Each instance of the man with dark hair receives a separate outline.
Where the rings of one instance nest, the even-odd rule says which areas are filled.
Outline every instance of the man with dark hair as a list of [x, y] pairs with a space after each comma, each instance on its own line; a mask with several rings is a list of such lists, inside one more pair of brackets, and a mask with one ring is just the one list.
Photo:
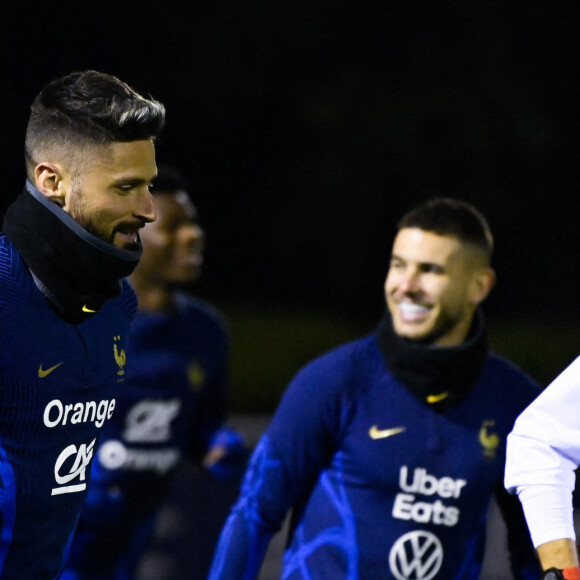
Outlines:
[[129, 324], [136, 307], [135, 294], [124, 279], [137, 265], [141, 252], [139, 230], [157, 216], [148, 187], [156, 174], [154, 140], [164, 124], [165, 110], [161, 103], [141, 96], [117, 78], [93, 70], [68, 75], [46, 85], [34, 100], [26, 137], [27, 180], [24, 191], [7, 210], [0, 235], [0, 327], [3, 333], [0, 354], [0, 530], [0, 578], [56, 579], [64, 565], [74, 528], [85, 497], [97, 435], [114, 414], [115, 398], [125, 378]]
[[494, 285], [495, 275], [491, 267], [492, 238], [486, 220], [474, 207], [461, 201], [437, 198], [404, 215], [394, 241], [385, 286], [387, 313], [375, 333], [327, 353], [302, 369], [291, 383], [251, 459], [239, 499], [223, 529], [210, 574], [211, 580], [256, 579], [270, 537], [277, 531], [288, 510], [293, 509], [283, 564], [283, 578], [318, 580], [392, 579], [401, 580], [465, 580], [479, 578], [484, 553], [485, 523], [489, 503], [494, 492], [507, 524], [512, 571], [517, 579], [537, 579], [537, 564], [519, 506], [503, 490], [504, 441], [517, 415], [538, 393], [538, 386], [517, 368], [488, 350], [483, 315], [479, 307]]
[[225, 321], [217, 310], [186, 292], [201, 274], [205, 236], [183, 178], [174, 168], [162, 166], [151, 190], [156, 202], [158, 219], [142, 231], [143, 257], [130, 278], [138, 298], [138, 310], [131, 328], [131, 362], [122, 391], [117, 394], [114, 417], [104, 426], [92, 471], [91, 487], [73, 542], [64, 580], [108, 580], [135, 578], [139, 562], [150, 541], [156, 517], [180, 461], [185, 458], [206, 469], [217, 482], [241, 476], [247, 456], [241, 437], [224, 425], [227, 414], [227, 393], [229, 377], [229, 337]]

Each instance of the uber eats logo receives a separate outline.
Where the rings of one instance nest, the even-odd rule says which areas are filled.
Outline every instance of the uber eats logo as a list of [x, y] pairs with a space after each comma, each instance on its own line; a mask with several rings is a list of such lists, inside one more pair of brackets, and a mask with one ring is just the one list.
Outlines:
[[404, 520], [411, 520], [418, 523], [431, 523], [439, 525], [454, 526], [458, 523], [460, 513], [458, 507], [445, 505], [441, 499], [458, 499], [466, 483], [466, 480], [447, 477], [438, 478], [428, 473], [425, 468], [417, 467], [411, 474], [407, 466], [402, 466], [400, 470], [399, 485], [402, 492], [397, 494], [393, 508], [393, 517]]

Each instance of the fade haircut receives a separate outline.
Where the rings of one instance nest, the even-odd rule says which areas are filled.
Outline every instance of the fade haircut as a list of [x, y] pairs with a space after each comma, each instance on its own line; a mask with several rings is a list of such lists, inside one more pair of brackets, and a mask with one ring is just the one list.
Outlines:
[[165, 108], [160, 102], [142, 96], [116, 77], [92, 70], [76, 72], [50, 82], [39, 93], [31, 106], [31, 113], [26, 132], [25, 149], [26, 168], [29, 179], [33, 180], [36, 164], [55, 156], [73, 163], [79, 160], [88, 147], [106, 145], [113, 142], [129, 142], [157, 137], [165, 122]]
[[467, 202], [449, 198], [435, 198], [411, 210], [402, 217], [397, 226], [397, 231], [406, 228], [416, 228], [439, 235], [454, 236], [462, 242], [473, 246], [481, 251], [487, 263], [491, 262], [494, 243], [490, 227], [486, 219], [480, 211]]

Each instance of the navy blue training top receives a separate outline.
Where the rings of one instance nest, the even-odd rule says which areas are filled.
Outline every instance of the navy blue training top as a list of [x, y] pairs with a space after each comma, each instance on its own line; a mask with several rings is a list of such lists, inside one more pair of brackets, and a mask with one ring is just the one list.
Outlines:
[[107, 302], [97, 315], [79, 325], [67, 324], [55, 314], [37, 287], [17, 251], [5, 235], [0, 234], [0, 519], [0, 578], [46, 580], [56, 578], [65, 561], [74, 529], [87, 492], [91, 463], [96, 449], [97, 437], [112, 416], [116, 405], [116, 392], [123, 387], [128, 354], [126, 350], [130, 321], [136, 310], [136, 294], [124, 280], [121, 296]]
[[499, 489], [509, 531], [512, 566], [516, 578], [536, 579], [539, 571], [522, 514], [514, 496], [507, 497], [502, 484], [505, 456], [505, 440], [517, 416], [540, 391], [536, 384], [513, 365], [495, 355], [488, 356], [478, 381], [465, 399], [445, 413], [430, 408], [390, 373], [374, 334], [335, 349], [306, 366], [291, 383], [251, 459], [239, 499], [223, 529], [210, 574], [210, 580], [251, 580], [257, 578], [269, 538], [278, 530], [288, 511], [292, 510], [288, 543], [283, 557], [283, 580], [476, 580], [480, 573], [484, 550], [486, 513], [491, 496]]

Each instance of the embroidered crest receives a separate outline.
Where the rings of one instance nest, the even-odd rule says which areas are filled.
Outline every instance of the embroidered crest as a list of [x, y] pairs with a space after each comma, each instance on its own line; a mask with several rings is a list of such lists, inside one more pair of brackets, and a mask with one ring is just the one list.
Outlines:
[[115, 360], [119, 368], [116, 375], [123, 376], [125, 372], [124, 368], [126, 364], [126, 353], [124, 349], [118, 349], [117, 343], [122, 338], [118, 335], [114, 337], [113, 351]]
[[495, 420], [484, 420], [479, 431], [479, 441], [483, 448], [483, 452], [485, 457], [490, 459], [494, 458], [500, 443], [500, 438], [498, 434], [492, 430], [495, 424]]

